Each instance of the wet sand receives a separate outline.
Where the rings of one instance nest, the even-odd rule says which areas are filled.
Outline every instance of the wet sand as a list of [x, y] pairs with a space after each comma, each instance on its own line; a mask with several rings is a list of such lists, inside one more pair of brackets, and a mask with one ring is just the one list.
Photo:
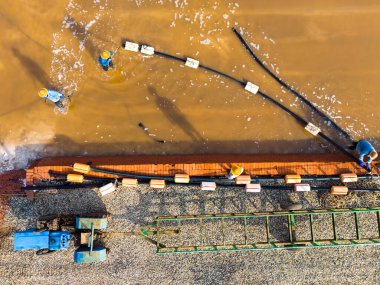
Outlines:
[[[380, 60], [377, 54], [380, 44], [377, 34], [380, 30], [380, 4], [376, 1], [321, 1], [314, 3], [263, 1], [161, 1], [47, 1], [19, 1], [0, 3], [0, 25], [4, 30], [0, 41], [4, 50], [0, 56], [2, 94], [0, 134], [3, 169], [12, 164], [22, 167], [28, 159], [39, 156], [75, 154], [194, 153], [322, 152], [335, 150], [321, 148], [319, 140], [311, 137], [288, 115], [256, 96], [251, 96], [233, 83], [201, 70], [193, 70], [159, 57], [145, 58], [138, 54], [121, 50], [114, 57], [115, 69], [106, 73], [101, 70], [97, 62], [98, 53], [105, 48], [115, 50], [126, 39], [152, 45], [158, 50], [182, 57], [190, 56], [199, 59], [202, 63], [238, 78], [254, 82], [261, 86], [261, 90], [276, 98], [296, 112], [325, 129], [324, 124], [290, 94], [283, 90], [254, 63], [231, 31], [231, 27], [237, 27], [256, 52], [272, 70], [324, 110], [356, 138], [366, 137], [372, 139], [376, 147], [379, 134], [377, 109], [380, 68]], [[58, 89], [72, 99], [67, 116], [54, 113], [52, 104], [43, 102], [37, 95], [38, 89], [45, 86]], [[140, 121], [158, 138], [166, 140], [167, 144], [157, 144], [137, 126]]]

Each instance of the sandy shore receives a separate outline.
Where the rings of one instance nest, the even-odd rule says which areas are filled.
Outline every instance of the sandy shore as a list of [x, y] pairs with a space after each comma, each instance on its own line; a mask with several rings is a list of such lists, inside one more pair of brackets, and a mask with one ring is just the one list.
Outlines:
[[[210, 253], [167, 255], [155, 255], [155, 246], [138, 237], [107, 239], [107, 245], [111, 250], [106, 262], [99, 264], [74, 265], [73, 260], [73, 249], [40, 257], [31, 252], [14, 252], [1, 250], [0, 267], [0, 279], [3, 284], [81, 284], [88, 282], [99, 284], [349, 284], [353, 283], [368, 284], [380, 284], [379, 263], [380, 246], [365, 246], [324, 249], [308, 249], [301, 251], [253, 251], [233, 253]], [[108, 231], [130, 231], [144, 225], [154, 217], [160, 215], [196, 214], [232, 212], [245, 212], [271, 210], [280, 210], [289, 205], [289, 201], [302, 202], [305, 208], [320, 208], [321, 195], [317, 193], [298, 194], [287, 191], [280, 192], [269, 191], [259, 194], [247, 194], [240, 188], [219, 189], [214, 192], [203, 192], [193, 187], [169, 187], [162, 191], [152, 190], [144, 185], [134, 189], [122, 189], [101, 199], [96, 190], [83, 190], [61, 191], [53, 195], [39, 194], [35, 202], [30, 204], [25, 198], [15, 198], [10, 201], [11, 207], [6, 216], [6, 220], [13, 229], [20, 230], [33, 226], [37, 217], [54, 213], [82, 213], [106, 210], [112, 214]], [[348, 206], [370, 206], [379, 205], [379, 195], [359, 194], [343, 198], [339, 205]], [[341, 221], [343, 235], [348, 219]]]

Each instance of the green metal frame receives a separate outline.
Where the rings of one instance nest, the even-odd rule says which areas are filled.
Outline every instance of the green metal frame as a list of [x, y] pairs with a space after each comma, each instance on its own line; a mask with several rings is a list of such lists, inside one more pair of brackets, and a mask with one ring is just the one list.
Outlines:
[[[140, 235], [151, 240], [155, 240], [158, 254], [175, 253], [208, 252], [231, 251], [256, 250], [270, 250], [308, 248], [319, 248], [345, 246], [368, 245], [373, 245], [380, 244], [380, 207], [375, 207], [371, 208], [336, 209], [322, 210], [307, 210], [272, 212], [244, 213], [222, 214], [200, 215], [168, 216], [158, 217], [152, 223], [141, 229]], [[184, 221], [190, 220], [197, 221], [198, 231], [200, 234], [201, 245], [190, 245], [166, 246], [160, 242], [161, 234], [171, 234], [177, 236], [177, 240], [182, 241], [181, 232]], [[337, 234], [336, 216], [342, 214], [353, 214], [356, 234], [356, 239], [340, 239]], [[274, 217], [287, 217], [287, 224], [289, 231], [289, 239], [282, 241], [271, 241], [270, 236], [270, 220]], [[254, 219], [264, 219], [266, 231], [266, 242], [248, 242], [247, 223], [247, 218]], [[314, 219], [316, 215], [331, 215], [332, 221], [333, 239], [317, 239], [314, 224]], [[243, 231], [244, 243], [240, 244], [226, 243], [225, 234], [228, 229], [225, 225], [225, 221], [230, 219], [239, 220], [243, 226]], [[378, 236], [369, 238], [361, 238], [359, 222], [359, 216], [364, 213], [376, 213], [376, 219], [373, 219], [376, 224], [373, 228], [378, 228]], [[221, 223], [221, 228], [222, 244], [204, 244], [203, 234], [207, 227], [207, 222], [212, 220], [219, 220]], [[308, 217], [309, 230], [311, 239], [305, 240], [297, 240], [296, 235], [296, 216], [301, 216]], [[162, 224], [169, 221], [173, 222], [176, 226], [174, 230], [172, 225], [170, 230], [165, 229]]]

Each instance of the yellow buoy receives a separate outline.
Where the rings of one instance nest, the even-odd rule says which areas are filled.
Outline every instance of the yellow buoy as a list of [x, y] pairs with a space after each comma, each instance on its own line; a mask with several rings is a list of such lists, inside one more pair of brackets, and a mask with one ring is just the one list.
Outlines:
[[74, 163], [73, 168], [74, 171], [86, 174], [90, 172], [90, 166], [86, 164], [80, 163]]
[[79, 183], [83, 183], [84, 178], [83, 175], [79, 174], [67, 174], [67, 181], [70, 182]]

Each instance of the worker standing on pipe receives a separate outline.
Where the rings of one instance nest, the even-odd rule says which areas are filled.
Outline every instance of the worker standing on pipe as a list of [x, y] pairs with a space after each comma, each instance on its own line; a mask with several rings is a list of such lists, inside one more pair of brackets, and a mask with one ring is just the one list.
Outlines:
[[[371, 144], [371, 143], [366, 140], [360, 140], [358, 141], [353, 143], [353, 145], [349, 148], [351, 149], [355, 149], [358, 153], [359, 154], [360, 166], [364, 167], [365, 166], [369, 171], [370, 169], [370, 165], [373, 160], [377, 158], [378, 154], [374, 148]], [[367, 155], [367, 160], [365, 165], [364, 159]]]
[[99, 62], [101, 65], [104, 71], [108, 71], [109, 67], [113, 68], [112, 56], [114, 53], [114, 52], [106, 50], [103, 50], [99, 58]]
[[55, 104], [58, 108], [60, 111], [64, 109], [64, 105], [62, 101], [65, 97], [65, 96], [57, 91], [48, 89], [46, 88], [41, 88], [38, 93], [40, 97], [45, 99], [45, 103], [47, 99], [48, 100], [49, 100], [55, 103]]

